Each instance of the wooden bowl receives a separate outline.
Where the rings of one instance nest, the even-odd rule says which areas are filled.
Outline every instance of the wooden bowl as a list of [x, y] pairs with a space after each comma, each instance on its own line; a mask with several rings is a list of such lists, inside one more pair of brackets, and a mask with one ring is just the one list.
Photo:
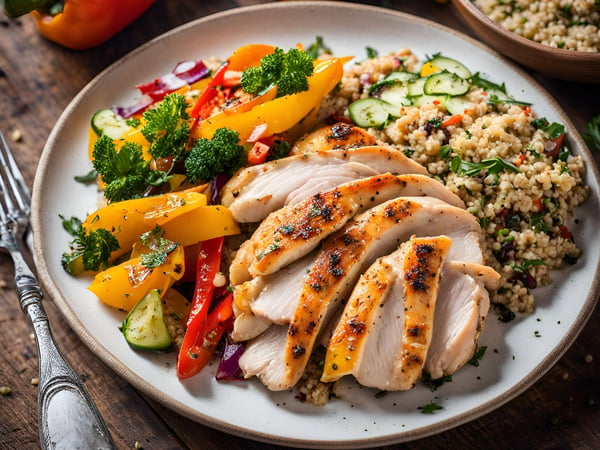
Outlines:
[[506, 56], [531, 69], [547, 76], [564, 80], [586, 83], [600, 84], [600, 52], [583, 52], [554, 48], [528, 39], [506, 29], [488, 17], [469, 0], [452, 0], [452, 3], [462, 18], [479, 38], [488, 45]]

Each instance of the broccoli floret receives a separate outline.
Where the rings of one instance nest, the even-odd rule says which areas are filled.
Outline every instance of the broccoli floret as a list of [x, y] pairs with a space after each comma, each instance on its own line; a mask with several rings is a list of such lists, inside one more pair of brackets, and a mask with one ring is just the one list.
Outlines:
[[190, 130], [188, 121], [189, 117], [186, 111], [188, 105], [183, 95], [179, 94], [168, 94], [157, 106], [144, 112], [144, 119], [147, 121], [141, 131], [144, 136], [151, 144], [148, 152], [155, 158], [172, 157], [177, 160], [181, 159], [185, 152]]
[[253, 95], [257, 95], [275, 85], [277, 85], [277, 97], [280, 97], [308, 90], [308, 83], [307, 78], [313, 74], [313, 60], [311, 56], [305, 52], [295, 49], [290, 49], [287, 53], [280, 48], [276, 48], [272, 54], [267, 55], [262, 58], [259, 66], [246, 69], [242, 74], [241, 81], [243, 90]]
[[236, 131], [226, 128], [220, 128], [216, 130], [212, 139], [201, 138], [196, 143], [185, 159], [185, 168], [188, 179], [192, 182], [208, 182], [217, 175], [223, 173], [232, 174], [246, 163], [246, 155], [243, 146], [239, 145], [239, 136]]
[[118, 152], [113, 140], [104, 134], [94, 144], [92, 164], [106, 185], [104, 194], [108, 202], [112, 202], [141, 197], [148, 186], [156, 186], [162, 184], [166, 178], [166, 173], [150, 170], [148, 161], [143, 160], [141, 145], [131, 142], [125, 142]]
[[62, 255], [61, 263], [64, 269], [69, 273], [76, 276], [81, 270], [94, 271], [104, 270], [109, 264], [109, 258], [112, 252], [118, 250], [120, 247], [118, 240], [108, 230], [100, 228], [96, 230], [88, 230], [81, 223], [75, 232], [73, 241], [69, 245], [71, 251]]

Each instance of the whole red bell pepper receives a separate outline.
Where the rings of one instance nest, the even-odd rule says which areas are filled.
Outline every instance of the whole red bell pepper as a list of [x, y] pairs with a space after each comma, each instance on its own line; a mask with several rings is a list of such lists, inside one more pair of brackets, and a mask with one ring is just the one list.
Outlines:
[[194, 295], [185, 333], [178, 356], [177, 365], [177, 376], [181, 379], [190, 377], [198, 373], [210, 360], [220, 340], [233, 313], [232, 307], [233, 297], [229, 294], [209, 312], [215, 291], [214, 279], [220, 270], [221, 258], [224, 240], [223, 236], [202, 242], [198, 252]]
[[60, 3], [55, 0], [1, 0], [3, 9], [8, 17], [16, 17], [31, 12], [36, 19], [39, 31], [43, 36], [68, 48], [75, 49], [87, 49], [98, 45], [106, 41], [134, 21], [152, 4], [155, 0], [63, 0], [61, 9]]

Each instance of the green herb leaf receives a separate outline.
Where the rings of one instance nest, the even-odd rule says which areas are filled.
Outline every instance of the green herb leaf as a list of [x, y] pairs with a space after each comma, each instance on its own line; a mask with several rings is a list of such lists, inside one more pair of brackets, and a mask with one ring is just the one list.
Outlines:
[[483, 357], [487, 349], [487, 346], [479, 346], [471, 359], [468, 363], [473, 366], [479, 366], [480, 361]]
[[531, 259], [527, 260], [524, 260], [520, 265], [514, 264], [510, 266], [516, 271], [519, 272], [527, 272], [530, 267], [541, 265], [547, 265], [545, 264], [547, 263], [542, 260], [538, 259]]
[[460, 175], [472, 177], [478, 176], [483, 172], [494, 175], [497, 180], [499, 173], [507, 171], [516, 173], [520, 172], [519, 168], [512, 163], [508, 161], [498, 157], [483, 160], [479, 163], [475, 163], [463, 160], [458, 156], [456, 156], [450, 160], [450, 170]]
[[422, 414], [432, 414], [437, 410], [445, 409], [443, 407], [443, 406], [436, 404], [433, 400], [426, 404], [418, 407]]

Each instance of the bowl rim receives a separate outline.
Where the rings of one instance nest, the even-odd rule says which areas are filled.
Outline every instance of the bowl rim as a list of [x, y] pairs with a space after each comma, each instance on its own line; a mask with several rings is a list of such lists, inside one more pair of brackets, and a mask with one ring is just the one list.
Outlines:
[[454, 5], [458, 4], [475, 20], [497, 34], [502, 36], [517, 44], [527, 47], [536, 51], [541, 52], [565, 59], [576, 61], [584, 60], [588, 62], [600, 62], [600, 51], [591, 52], [563, 49], [546, 45], [520, 35], [505, 28], [501, 25], [493, 20], [473, 3], [472, 0], [451, 0]]

